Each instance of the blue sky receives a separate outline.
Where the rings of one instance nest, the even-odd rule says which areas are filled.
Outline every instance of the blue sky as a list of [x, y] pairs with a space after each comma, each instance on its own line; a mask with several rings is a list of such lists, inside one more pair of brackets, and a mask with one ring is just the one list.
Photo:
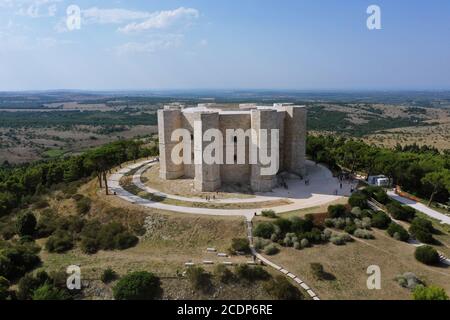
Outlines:
[[[0, 0], [0, 91], [15, 90], [77, 89], [102, 90], [129, 89], [294, 89], [302, 90], [421, 89], [433, 90], [450, 89], [450, 0], [421, 1], [417, 0], [370, 0], [207, 0], [189, 1], [167, 0], [128, 1], [76, 0]], [[382, 30], [367, 30], [367, 6], [377, 4], [381, 9]], [[66, 24], [67, 16], [66, 11], [69, 5], [77, 5], [81, 10], [81, 26], [79, 30], [68, 30]]]

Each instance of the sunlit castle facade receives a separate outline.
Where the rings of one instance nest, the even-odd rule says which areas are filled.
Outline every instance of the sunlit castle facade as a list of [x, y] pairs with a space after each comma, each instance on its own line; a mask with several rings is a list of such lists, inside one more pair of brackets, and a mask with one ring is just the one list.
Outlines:
[[[307, 114], [306, 107], [287, 104], [275, 104], [271, 106], [258, 106], [254, 104], [242, 104], [237, 108], [224, 107], [214, 104], [201, 104], [197, 107], [185, 108], [180, 105], [169, 105], [158, 111], [159, 146], [160, 152], [160, 175], [162, 179], [171, 180], [182, 178], [189, 178], [194, 179], [194, 187], [197, 191], [210, 192], [219, 190], [223, 184], [248, 184], [254, 192], [264, 192], [272, 190], [279, 182], [278, 173], [287, 172], [301, 176], [305, 175], [306, 120]], [[214, 163], [207, 161], [202, 157], [202, 153], [214, 139], [204, 139], [212, 129], [223, 136], [223, 141], [219, 148], [223, 150], [224, 162]], [[186, 145], [181, 155], [191, 161], [185, 161], [181, 163], [173, 158], [175, 148], [179, 148], [180, 144]], [[259, 153], [270, 155], [272, 161], [270, 165], [260, 159], [255, 160], [253, 147], [257, 147]], [[187, 140], [178, 138], [172, 140], [173, 134], [178, 128], [188, 133]], [[276, 170], [267, 174], [269, 166], [273, 167], [273, 161], [277, 162]], [[242, 137], [239, 133], [255, 133]], [[266, 137], [258, 132], [267, 132]], [[237, 133], [230, 136], [230, 132]], [[190, 153], [189, 157], [186, 152]]]

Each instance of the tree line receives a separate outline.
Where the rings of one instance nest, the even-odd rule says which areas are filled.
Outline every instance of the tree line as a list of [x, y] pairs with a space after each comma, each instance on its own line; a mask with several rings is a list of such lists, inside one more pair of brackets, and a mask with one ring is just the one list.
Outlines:
[[349, 170], [353, 173], [363, 173], [369, 175], [383, 174], [390, 178], [395, 185], [399, 185], [402, 189], [419, 197], [429, 199], [430, 203], [434, 201], [445, 203], [449, 202], [450, 192], [450, 150], [440, 153], [432, 148], [419, 148], [415, 146], [391, 149], [382, 148], [353, 139], [329, 136], [308, 136], [307, 147], [307, 153], [312, 160], [325, 164], [333, 170], [338, 171], [344, 168]]
[[130, 140], [122, 140], [105, 145], [88, 151], [80, 155], [65, 158], [39, 162], [17, 166], [2, 166], [0, 169], [0, 216], [7, 215], [17, 208], [24, 207], [33, 202], [34, 196], [42, 194], [46, 190], [60, 183], [68, 183], [92, 176], [97, 178], [101, 187], [105, 186], [108, 193], [106, 175], [110, 169], [124, 162], [148, 156], [154, 156], [158, 154], [157, 147], [149, 148], [144, 147], [142, 142]]

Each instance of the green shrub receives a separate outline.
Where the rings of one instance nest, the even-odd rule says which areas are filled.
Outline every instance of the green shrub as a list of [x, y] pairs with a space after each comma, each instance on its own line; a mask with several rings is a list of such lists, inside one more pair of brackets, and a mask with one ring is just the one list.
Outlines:
[[302, 248], [306, 248], [310, 246], [310, 243], [308, 239], [304, 238], [305, 239], [301, 239], [300, 244]]
[[433, 237], [433, 232], [436, 232], [435, 231], [432, 225], [431, 221], [428, 220], [423, 218], [417, 217], [412, 220], [411, 225], [409, 229], [409, 231], [415, 238], [421, 242], [429, 244], [435, 243], [435, 239]]
[[35, 216], [30, 212], [26, 212], [18, 217], [16, 224], [17, 228], [17, 232], [20, 236], [29, 235], [31, 235], [30, 236], [34, 234], [37, 222]]
[[349, 224], [351, 225], [347, 225], [344, 230], [346, 232], [349, 234], [354, 234], [354, 232], [355, 232], [357, 228], [355, 224]]
[[229, 270], [225, 265], [221, 264], [220, 264], [216, 266], [214, 270], [214, 275], [223, 283], [227, 284], [233, 282], [235, 279], [235, 277], [232, 271]]
[[40, 217], [36, 227], [36, 236], [39, 238], [44, 238], [49, 236], [56, 231], [57, 227], [57, 219], [55, 215], [52, 211], [48, 211], [48, 212], [42, 214]]
[[211, 275], [205, 271], [202, 267], [198, 267], [194, 266], [193, 267], [189, 267], [186, 272], [187, 277], [191, 283], [194, 289], [199, 290], [206, 292], [210, 289], [212, 285], [211, 280]]
[[364, 209], [368, 208], [368, 199], [367, 195], [361, 192], [355, 192], [350, 196], [349, 201], [349, 203], [352, 208], [354, 207], [358, 207], [362, 209]]
[[81, 249], [83, 253], [89, 254], [93, 254], [97, 253], [100, 248], [100, 245], [97, 239], [93, 238], [86, 237], [81, 239]]
[[231, 248], [233, 252], [240, 252], [249, 253], [250, 251], [250, 244], [248, 239], [246, 238], [233, 238]]
[[385, 213], [381, 211], [378, 211], [372, 215], [371, 224], [371, 226], [376, 228], [383, 229], [387, 229], [391, 221], [390, 217]]
[[83, 252], [90, 254], [96, 253], [100, 249], [104, 250], [125, 249], [135, 246], [139, 240], [136, 236], [129, 232], [122, 224], [114, 222], [105, 225], [101, 225], [99, 221], [90, 221], [85, 224], [81, 232], [82, 241], [81, 245]]
[[1, 276], [0, 277], [0, 301], [5, 300], [7, 300], [10, 295], [9, 291], [10, 283], [7, 279]]
[[395, 238], [396, 240], [403, 241], [405, 242], [409, 240], [409, 235], [407, 231], [400, 225], [394, 222], [391, 222], [388, 227], [387, 232], [390, 236]]
[[134, 272], [127, 275], [120, 279], [117, 283], [113, 289], [113, 295], [116, 300], [154, 300], [160, 297], [162, 293], [161, 284], [160, 279], [152, 273], [143, 271], [139, 272]]
[[439, 287], [433, 286], [426, 287], [422, 285], [417, 285], [413, 292], [413, 296], [414, 300], [449, 300], [449, 298], [444, 289]]
[[74, 244], [73, 237], [67, 232], [62, 230], [58, 230], [58, 231], [48, 238], [48, 239], [45, 246], [46, 248], [49, 252], [62, 253], [67, 251], [73, 248]]
[[263, 210], [261, 213], [262, 216], [270, 218], [277, 218], [277, 216], [274, 210]]
[[266, 283], [264, 285], [266, 292], [276, 299], [283, 300], [301, 300], [305, 298], [298, 288], [289, 282], [285, 277], [279, 275], [274, 278], [270, 280]]
[[322, 264], [318, 263], [310, 263], [310, 267], [311, 271], [316, 279], [321, 280], [325, 279], [324, 278], [324, 269]]
[[32, 243], [25, 244], [20, 244], [8, 245], [3, 248], [0, 252], [0, 276], [4, 277], [12, 281], [17, 279], [21, 277], [31, 270], [35, 268], [41, 261], [37, 253], [41, 250]]
[[274, 244], [271, 244], [267, 245], [264, 249], [264, 253], [267, 255], [274, 255], [278, 253], [279, 251], [279, 250]]
[[257, 224], [253, 232], [253, 235], [256, 237], [260, 237], [266, 239], [270, 239], [271, 235], [274, 233], [275, 229], [274, 225], [272, 223], [266, 222], [262, 222], [258, 224]]
[[356, 229], [353, 235], [358, 238], [365, 239], [374, 239], [374, 237], [368, 230], [362, 229]]
[[415, 251], [415, 258], [419, 261], [425, 264], [430, 265], [434, 265], [439, 263], [439, 255], [436, 249], [430, 246], [426, 245], [418, 247], [417, 247]]
[[387, 209], [389, 213], [394, 219], [406, 221], [411, 221], [415, 216], [415, 210], [412, 208], [407, 206], [403, 206], [397, 202], [393, 201], [395, 202], [392, 202], [387, 205]]
[[383, 190], [380, 191], [373, 194], [373, 198], [380, 203], [385, 205], [386, 204], [390, 201], [390, 199], [386, 192]]
[[239, 279], [244, 280], [251, 282], [262, 280], [262, 281], [270, 279], [270, 274], [264, 269], [260, 266], [251, 267], [245, 264], [241, 264], [237, 266], [235, 271], [236, 275]]
[[311, 219], [304, 219], [297, 217], [292, 217], [291, 219], [290, 217], [291, 224], [290, 231], [297, 234], [300, 233], [310, 232], [313, 228], [314, 227], [313, 222]]
[[254, 238], [254, 248], [257, 250], [262, 250], [268, 245], [271, 243], [269, 240], [261, 238]]
[[278, 228], [280, 233], [280, 234], [284, 235], [289, 232], [291, 231], [292, 224], [291, 220], [286, 219], [282, 218], [279, 218], [275, 220], [273, 224], [274, 224], [275, 228]]
[[101, 281], [106, 284], [111, 282], [117, 279], [118, 277], [117, 273], [113, 270], [110, 268], [108, 268], [104, 270], [101, 276]]
[[86, 197], [84, 197], [77, 201], [76, 202], [77, 213], [80, 215], [84, 215], [88, 213], [90, 211], [91, 207], [91, 199]]
[[18, 289], [17, 296], [19, 300], [28, 300], [32, 298], [34, 291], [43, 285], [51, 280], [47, 273], [43, 271], [35, 275], [31, 274], [32, 273], [27, 274], [21, 278], [18, 284]]
[[114, 239], [115, 243], [115, 249], [124, 250], [133, 247], [138, 243], [139, 239], [134, 235], [127, 231], [124, 231], [124, 232], [117, 234]]
[[32, 300], [68, 300], [70, 299], [70, 295], [65, 291], [57, 288], [51, 284], [47, 283], [45, 283], [45, 284], [35, 290], [32, 297]]
[[340, 204], [336, 205], [332, 205], [328, 207], [328, 216], [331, 218], [335, 218], [344, 217], [346, 214], [346, 207], [343, 205]]

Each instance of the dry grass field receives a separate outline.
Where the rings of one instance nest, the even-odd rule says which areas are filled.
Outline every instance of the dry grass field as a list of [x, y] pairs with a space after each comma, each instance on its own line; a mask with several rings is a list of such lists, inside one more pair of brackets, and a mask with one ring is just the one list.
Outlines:
[[[213, 292], [204, 293], [193, 290], [187, 279], [179, 277], [185, 269], [184, 263], [191, 262], [202, 265], [203, 260], [214, 260], [214, 265], [204, 265], [205, 270], [213, 272], [215, 265], [228, 260], [236, 264], [246, 263], [252, 257], [240, 256], [233, 256], [226, 258], [219, 258], [216, 254], [207, 252], [206, 248], [213, 247], [219, 252], [227, 252], [233, 238], [246, 238], [246, 233], [244, 219], [237, 217], [210, 217], [172, 213], [139, 207], [116, 197], [108, 196], [98, 190], [97, 181], [91, 181], [81, 187], [77, 192], [92, 199], [91, 209], [86, 219], [98, 219], [103, 222], [118, 221], [130, 227], [138, 225], [144, 226], [145, 232], [135, 247], [121, 251], [101, 251], [93, 255], [84, 254], [78, 246], [64, 254], [50, 253], [43, 249], [40, 254], [43, 263], [42, 267], [48, 271], [63, 271], [70, 265], [77, 265], [81, 267], [82, 275], [88, 286], [84, 291], [87, 299], [108, 299], [112, 297], [112, 284], [106, 285], [99, 281], [102, 272], [107, 268], [112, 268], [121, 276], [133, 271], [145, 270], [156, 274], [161, 277], [164, 291], [163, 299], [270, 299], [261, 282], [249, 284], [240, 282], [224, 285], [213, 278]], [[49, 199], [50, 207], [60, 215], [70, 216], [76, 212], [74, 199], [55, 199]], [[46, 238], [37, 241], [41, 246], [45, 246]]]
[[21, 163], [68, 154], [76, 154], [84, 151], [89, 148], [103, 145], [121, 139], [131, 139], [138, 136], [148, 136], [157, 133], [157, 126], [149, 126], [137, 125], [139, 126], [127, 127], [122, 131], [106, 134], [99, 133], [99, 128], [95, 126], [76, 126], [72, 129], [44, 128], [0, 128], [0, 163], [6, 160], [11, 163]]

